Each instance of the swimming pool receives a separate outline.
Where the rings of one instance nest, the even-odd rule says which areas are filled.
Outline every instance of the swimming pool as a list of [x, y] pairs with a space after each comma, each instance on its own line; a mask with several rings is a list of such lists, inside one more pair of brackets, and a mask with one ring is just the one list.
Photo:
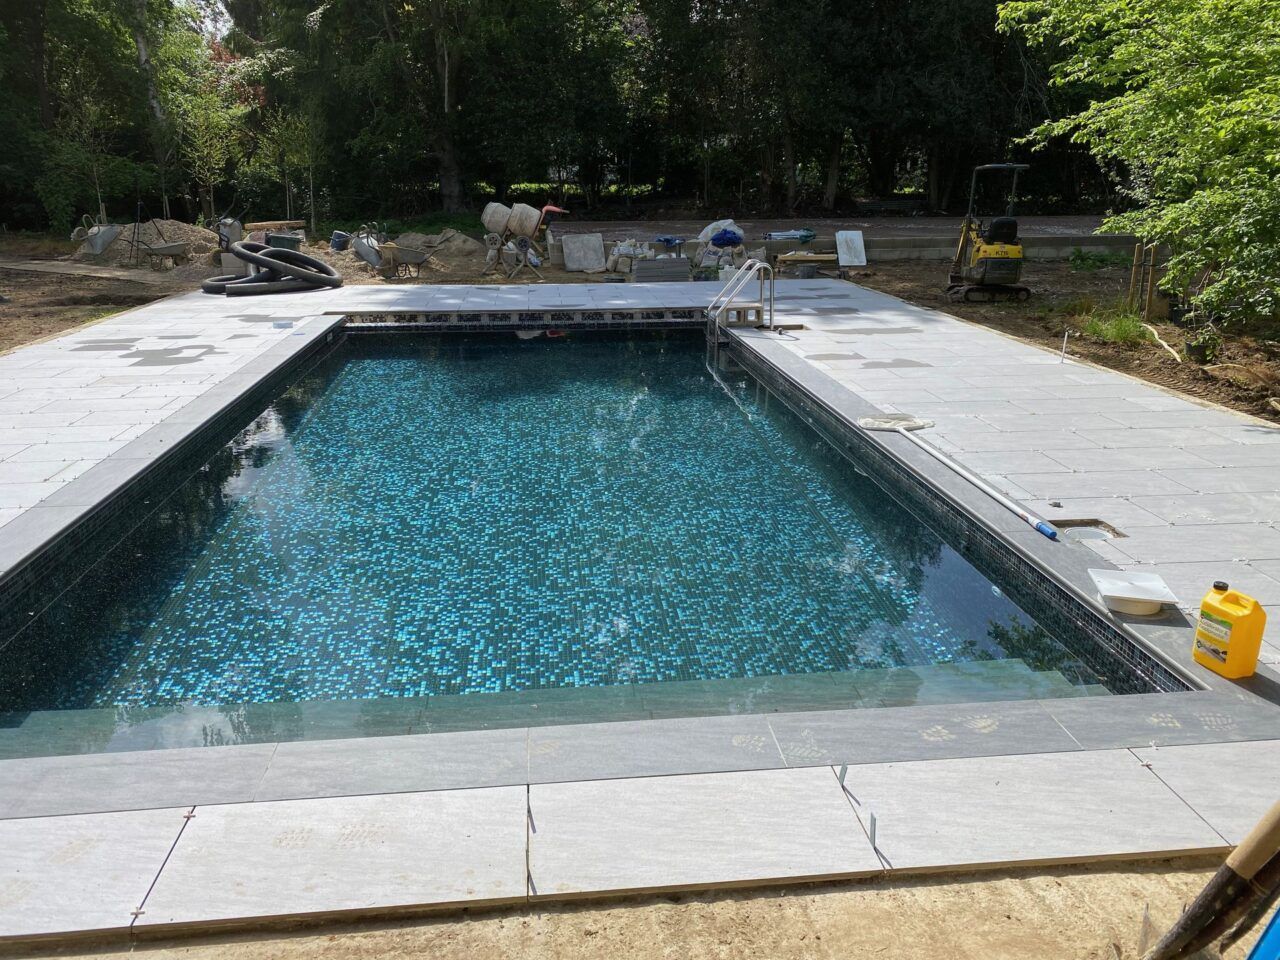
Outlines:
[[467, 335], [351, 335], [160, 503], [138, 508], [135, 528], [5, 646], [0, 693], [0, 755], [213, 743], [710, 713], [1142, 692], [1155, 689], [1137, 673], [1085, 646], [1093, 641], [1038, 622], [753, 380], [739, 374], [727, 394], [706, 371], [700, 334], [610, 335], [579, 332], [562, 338]]

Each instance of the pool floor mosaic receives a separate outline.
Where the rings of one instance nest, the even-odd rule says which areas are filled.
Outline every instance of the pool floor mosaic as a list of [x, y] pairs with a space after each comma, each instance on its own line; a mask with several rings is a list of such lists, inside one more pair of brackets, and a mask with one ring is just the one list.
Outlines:
[[732, 400], [706, 372], [700, 335], [539, 337], [360, 335], [299, 381], [6, 647], [0, 709], [8, 712], [417, 697], [838, 672], [1010, 659], [1062, 675], [1079, 692], [1135, 692], [1148, 688], [1122, 671], [1103, 677], [1037, 625], [967, 563], [758, 387], [741, 387]]

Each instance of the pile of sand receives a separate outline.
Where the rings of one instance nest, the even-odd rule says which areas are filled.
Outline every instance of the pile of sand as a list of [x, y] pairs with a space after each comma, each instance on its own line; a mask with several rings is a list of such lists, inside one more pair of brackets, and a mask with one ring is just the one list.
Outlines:
[[321, 260], [333, 266], [346, 283], [372, 282], [378, 279], [377, 273], [373, 267], [350, 250], [338, 251], [331, 250], [327, 242], [317, 242], [303, 246], [303, 253]]
[[179, 242], [187, 243], [189, 260], [207, 262], [210, 255], [218, 250], [218, 235], [212, 231], [178, 221], [164, 219], [123, 225], [120, 234], [102, 254], [97, 256], [77, 250], [72, 259], [94, 263], [117, 266], [133, 266], [139, 262], [134, 244], [143, 245], [144, 252], [140, 259], [140, 266], [150, 269], [151, 265], [145, 254], [145, 245], [159, 245]]
[[447, 266], [460, 266], [473, 264], [478, 260], [481, 267], [487, 250], [483, 243], [453, 229], [447, 229], [439, 234], [430, 235], [413, 232], [402, 234], [393, 241], [401, 246], [417, 250], [429, 251], [434, 259]]

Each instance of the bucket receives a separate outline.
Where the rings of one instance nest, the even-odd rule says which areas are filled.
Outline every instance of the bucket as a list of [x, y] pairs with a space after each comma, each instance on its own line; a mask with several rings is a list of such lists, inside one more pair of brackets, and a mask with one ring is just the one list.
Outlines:
[[300, 249], [301, 237], [291, 233], [268, 233], [266, 236], [266, 246], [296, 251]]
[[512, 215], [512, 209], [498, 202], [491, 202], [484, 207], [481, 216], [482, 222], [488, 232], [501, 235], [505, 233], [508, 222]]
[[517, 203], [512, 208], [510, 217], [506, 225], [507, 230], [516, 237], [531, 237], [535, 235], [542, 216], [541, 211], [526, 204]]
[[331, 236], [330, 244], [331, 250], [336, 252], [346, 250], [350, 240], [350, 233], [338, 230], [334, 230]]

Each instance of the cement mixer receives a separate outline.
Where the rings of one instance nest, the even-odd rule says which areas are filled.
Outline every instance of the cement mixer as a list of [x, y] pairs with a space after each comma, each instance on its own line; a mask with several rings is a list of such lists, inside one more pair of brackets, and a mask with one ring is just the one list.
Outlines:
[[488, 234], [497, 236], [503, 244], [511, 239], [523, 237], [532, 241], [534, 248], [542, 255], [542, 251], [538, 243], [539, 233], [551, 220], [554, 215], [568, 212], [567, 210], [551, 205], [544, 206], [541, 210], [526, 204], [518, 203], [510, 207], [495, 201], [487, 204], [481, 213], [481, 220]]

